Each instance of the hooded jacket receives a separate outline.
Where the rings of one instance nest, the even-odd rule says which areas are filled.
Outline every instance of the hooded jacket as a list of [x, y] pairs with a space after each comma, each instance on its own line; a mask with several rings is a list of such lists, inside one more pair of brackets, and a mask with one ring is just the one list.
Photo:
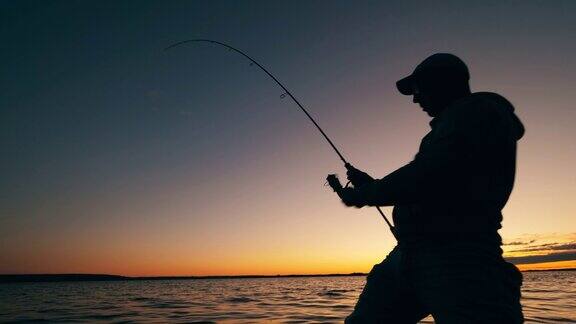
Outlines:
[[488, 242], [501, 246], [501, 239], [497, 232], [501, 227], [502, 216], [501, 211], [508, 199], [514, 184], [516, 157], [516, 142], [524, 135], [524, 127], [515, 114], [512, 104], [496, 93], [478, 92], [459, 99], [452, 103], [430, 122], [431, 130], [423, 139], [413, 161], [383, 178], [375, 181], [366, 193], [370, 205], [384, 206], [394, 205], [393, 216], [399, 245], [408, 247], [455, 241]]

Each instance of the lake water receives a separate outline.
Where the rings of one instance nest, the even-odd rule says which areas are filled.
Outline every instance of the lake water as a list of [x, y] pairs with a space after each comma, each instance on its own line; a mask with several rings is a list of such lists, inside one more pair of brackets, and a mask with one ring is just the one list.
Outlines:
[[[265, 321], [282, 322], [341, 322], [351, 312], [365, 281], [365, 277], [318, 277], [239, 279], [165, 280], [137, 281], [34, 283], [16, 283], [0, 285], [0, 322], [20, 321], [87, 322], [190, 322], [244, 323]], [[576, 271], [556, 271], [552, 272], [524, 272], [523, 307], [527, 323], [576, 323]], [[423, 323], [434, 323], [429, 317]]]

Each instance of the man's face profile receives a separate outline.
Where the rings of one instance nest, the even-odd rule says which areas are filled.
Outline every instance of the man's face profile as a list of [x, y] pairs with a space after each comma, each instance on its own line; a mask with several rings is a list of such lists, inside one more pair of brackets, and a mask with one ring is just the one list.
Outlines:
[[426, 112], [429, 116], [434, 117], [433, 111], [431, 106], [431, 102], [429, 96], [424, 92], [421, 89], [418, 85], [414, 84], [413, 87], [413, 101], [414, 103], [418, 103], [425, 113]]

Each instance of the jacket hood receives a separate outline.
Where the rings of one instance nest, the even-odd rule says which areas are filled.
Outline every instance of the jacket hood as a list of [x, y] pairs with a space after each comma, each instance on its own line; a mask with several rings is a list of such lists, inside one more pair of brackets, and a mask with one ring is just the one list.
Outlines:
[[473, 96], [485, 100], [489, 101], [504, 110], [508, 113], [509, 120], [511, 124], [512, 132], [516, 140], [522, 138], [525, 132], [525, 127], [517, 116], [514, 112], [514, 107], [507, 99], [500, 95], [495, 93], [489, 92], [479, 92], [471, 94]]

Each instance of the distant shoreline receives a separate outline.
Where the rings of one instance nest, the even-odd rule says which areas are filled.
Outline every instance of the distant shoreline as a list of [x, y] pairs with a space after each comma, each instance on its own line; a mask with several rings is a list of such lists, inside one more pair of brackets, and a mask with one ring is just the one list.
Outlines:
[[[90, 281], [129, 281], [152, 280], [194, 280], [217, 279], [247, 279], [270, 278], [288, 278], [311, 277], [340, 277], [367, 276], [367, 273], [350, 273], [348, 274], [300, 274], [278, 275], [232, 275], [210, 276], [129, 276], [98, 274], [8, 274], [0, 275], [0, 284], [5, 283], [32, 282], [67, 282]], [[568, 268], [565, 269], [525, 270], [521, 272], [539, 272], [562, 271], [576, 271], [576, 268]]]
[[300, 274], [278, 275], [230, 275], [208, 276], [125, 276], [117, 275], [95, 274], [8, 274], [0, 275], [0, 283], [27, 282], [56, 282], [91, 281], [125, 281], [148, 280], [192, 280], [215, 279], [243, 279], [266, 278], [284, 278], [307, 277], [334, 277], [357, 276], [366, 276], [368, 273], [351, 273], [347, 274]]

